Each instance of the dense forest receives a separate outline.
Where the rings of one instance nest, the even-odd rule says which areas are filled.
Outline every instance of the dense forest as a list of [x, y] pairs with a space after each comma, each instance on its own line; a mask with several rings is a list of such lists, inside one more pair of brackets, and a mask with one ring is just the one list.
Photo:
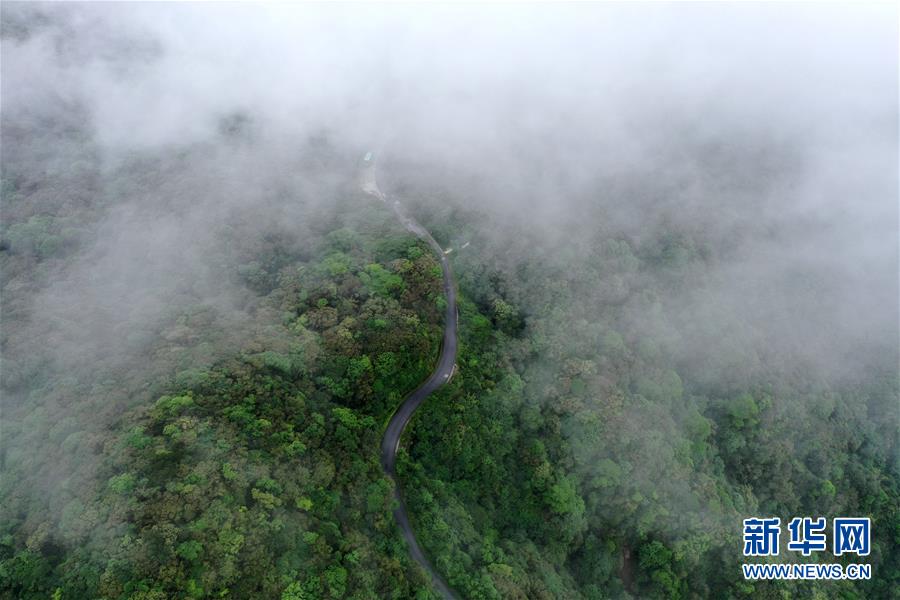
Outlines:
[[[897, 538], [885, 532], [871, 557], [880, 576], [865, 584], [842, 582], [778, 584], [739, 579], [740, 515], [871, 515], [874, 528], [890, 532], [897, 524], [900, 493], [896, 472], [897, 379], [890, 345], [857, 379], [828, 380], [812, 365], [796, 368], [800, 358], [771, 355], [726, 339], [708, 343], [715, 353], [698, 362], [679, 352], [691, 340], [664, 305], [683, 285], [703, 287], [718, 250], [697, 233], [665, 225], [639, 241], [601, 226], [578, 253], [542, 247], [539, 239], [504, 240], [515, 249], [460, 253], [455, 264], [467, 300], [462, 311], [460, 373], [438, 402], [428, 403], [416, 416], [403, 476], [412, 482], [410, 505], [425, 543], [452, 584], [471, 598], [891, 597], [900, 585]], [[475, 247], [491, 246], [471, 225], [482, 219], [435, 208], [434, 221], [444, 231], [472, 231]]]
[[[769, 130], [748, 132], [738, 121], [701, 128], [682, 105], [683, 113], [651, 114], [630, 138], [641, 152], [608, 147], [556, 119], [547, 130], [510, 135], [504, 161], [479, 160], [497, 148], [416, 146], [414, 126], [378, 149], [379, 184], [448, 248], [459, 296], [459, 352], [455, 376], [417, 410], [401, 444], [398, 476], [417, 537], [446, 582], [464, 599], [639, 598], [892, 598], [900, 587], [900, 388], [896, 306], [897, 262], [870, 244], [866, 270], [843, 254], [862, 245], [843, 203], [834, 222], [800, 202], [847, 192], [829, 181], [807, 192], [817, 167], [805, 144]], [[42, 39], [60, 72], [99, 62], [126, 81], [165, 52], [144, 32], [128, 41], [100, 17], [5, 3], [1, 31], [12, 74], [3, 76], [0, 379], [0, 598], [143, 600], [178, 598], [369, 599], [438, 598], [400, 536], [393, 515], [393, 484], [378, 462], [381, 437], [394, 409], [430, 374], [440, 350], [444, 303], [439, 257], [402, 227], [388, 206], [359, 189], [360, 159], [371, 147], [335, 123], [285, 133], [260, 109], [240, 105], [205, 113], [203, 135], [176, 134], [119, 148], [89, 97], [50, 78], [26, 87]], [[747, 581], [741, 575], [741, 520], [765, 516], [871, 517], [873, 578], [860, 581]], [[893, 202], [874, 176], [857, 192]], [[793, 561], [858, 563], [828, 554]], [[373, 120], [356, 105], [341, 118]], [[863, 148], [856, 137], [835, 141]], [[797, 197], [797, 211], [780, 210]], [[866, 220], [861, 231], [882, 232]]]

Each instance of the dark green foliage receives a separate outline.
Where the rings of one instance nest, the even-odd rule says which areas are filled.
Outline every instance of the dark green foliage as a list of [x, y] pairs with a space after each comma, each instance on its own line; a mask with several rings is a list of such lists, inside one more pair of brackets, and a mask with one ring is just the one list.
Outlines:
[[[897, 424], [898, 392], [887, 353], [881, 375], [877, 369], [834, 385], [812, 375], [782, 372], [779, 363], [753, 365], [745, 387], [724, 376], [711, 386], [706, 365], [677, 360], [677, 328], [665, 322], [664, 299], [687, 277], [701, 277], [709, 252], [685, 234], [664, 235], [635, 251], [627, 241], [599, 240], [596, 254], [543, 265], [527, 260], [513, 274], [488, 276], [491, 251], [459, 255], [454, 268], [462, 283], [460, 369], [451, 384], [415, 415], [402, 474], [411, 514], [421, 539], [450, 583], [466, 598], [527, 598], [856, 597], [889, 598], [900, 577], [895, 529], [900, 497], [896, 476], [896, 430], [867, 415], [877, 414]], [[877, 575], [867, 582], [750, 583], [741, 579], [741, 518], [756, 516], [852, 515], [872, 516], [875, 550], [870, 560]], [[652, 338], [630, 319], [634, 304], [645, 306], [640, 319], [655, 319]], [[584, 281], [594, 282], [593, 304], [580, 304], [572, 291]], [[528, 309], [523, 328], [510, 320], [517, 297]], [[727, 362], [729, 353], [709, 358]]]
[[[318, 252], [299, 254], [273, 236], [255, 250], [251, 239], [243, 249], [252, 258], [237, 270], [241, 281], [257, 295], [262, 335], [248, 335], [236, 350], [218, 349], [219, 359], [210, 364], [201, 349], [215, 342], [213, 323], [196, 313], [178, 318], [171, 335], [159, 342], [158, 355], [187, 342], [198, 351], [192, 360], [182, 360], [163, 383], [152, 386], [164, 394], [129, 405], [130, 383], [124, 379], [107, 387], [97, 386], [95, 373], [85, 372], [72, 379], [53, 372], [15, 384], [32, 387], [35, 401], [3, 414], [7, 449], [3, 483], [3, 542], [0, 546], [0, 598], [202, 598], [407, 598], [425, 585], [396, 532], [391, 511], [392, 488], [377, 459], [382, 423], [405, 395], [427, 375], [437, 355], [441, 329], [435, 303], [441, 286], [434, 256], [409, 236], [393, 235], [391, 247], [381, 243], [390, 227], [362, 233], [347, 225], [323, 236]], [[94, 427], [88, 404], [73, 410], [62, 399], [92, 387], [119, 412], [112, 427]], [[49, 256], [36, 241], [42, 221], [30, 221], [27, 227], [11, 227], [11, 253], [29, 252], [28, 260]], [[76, 474], [79, 486], [49, 494], [27, 493], [49, 477], [65, 477], [53, 461]], [[36, 460], [21, 452], [28, 439], [53, 441]], [[376, 219], [393, 223], [369, 198], [358, 197]], [[139, 370], [134, 383], [141, 388], [154, 371]]]
[[[81, 346], [61, 364], [52, 350], [66, 338], [65, 323], [35, 323], [34, 298], [80, 255], [123, 183], [162, 173], [143, 185], [152, 190], [180, 176], [178, 162], [143, 156], [104, 176], [85, 149], [86, 159], [65, 172], [36, 179], [15, 162], [5, 169], [2, 241], [4, 398], [0, 460], [0, 598], [93, 598], [144, 600], [167, 598], [434, 598], [397, 531], [392, 514], [393, 488], [377, 461], [383, 426], [404, 397], [430, 373], [438, 353], [443, 307], [439, 265], [430, 248], [407, 235], [384, 206], [349, 185], [330, 188], [324, 199], [260, 199], [276, 215], [299, 202], [301, 218], [258, 225], [261, 209], [238, 211], [219, 222], [203, 265], [222, 286], [205, 289], [194, 279], [179, 280], [162, 314], [146, 321], [93, 323], [101, 344]], [[739, 336], [722, 335], [713, 319], [684, 323], [669, 303], [676, 294], [701, 283], [720, 252], [703, 235], [667, 225], [646, 230], [639, 239], [604, 229], [602, 214], [583, 217], [597, 232], [557, 245], [541, 238], [494, 242], [496, 223], [422, 194], [421, 218], [440, 240], [472, 239], [472, 247], [450, 255], [460, 292], [461, 339], [457, 374], [417, 412], [402, 443], [398, 470], [419, 540], [448, 581], [466, 598], [889, 598], [900, 583], [897, 458], [898, 384], [891, 351], [852, 378], [824, 378], [790, 356], [764, 353]], [[874, 577], [870, 582], [750, 583], [740, 578], [740, 520], [755, 516], [872, 516]], [[317, 177], [342, 165], [320, 139], [301, 162]], [[254, 133], [253, 123], [237, 114], [221, 120], [220, 131], [235, 145]], [[49, 181], [70, 195], [30, 193]], [[63, 130], [82, 148], [76, 123], [58, 123]], [[211, 289], [230, 298], [228, 306], [210, 300]]]

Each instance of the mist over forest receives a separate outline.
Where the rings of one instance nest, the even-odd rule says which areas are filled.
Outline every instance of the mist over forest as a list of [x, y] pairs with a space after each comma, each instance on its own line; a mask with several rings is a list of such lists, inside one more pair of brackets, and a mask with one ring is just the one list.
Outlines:
[[[890, 598], [900, 586], [900, 390], [897, 7], [888, 5], [529, 4], [523, 5], [34, 3], [4, 2], [0, 8], [2, 199], [0, 210], [0, 598], [438, 598], [426, 572], [412, 559], [393, 518], [393, 483], [378, 463], [379, 441], [390, 415], [433, 369], [444, 328], [440, 261], [427, 244], [406, 231], [387, 205], [359, 189], [364, 154], [373, 152], [379, 185], [448, 249], [459, 296], [459, 349], [456, 374], [417, 411], [401, 444], [397, 472], [415, 533], [435, 568], [461, 598]], [[755, 516], [871, 517], [873, 578], [866, 581], [746, 581], [741, 575], [741, 520]]]

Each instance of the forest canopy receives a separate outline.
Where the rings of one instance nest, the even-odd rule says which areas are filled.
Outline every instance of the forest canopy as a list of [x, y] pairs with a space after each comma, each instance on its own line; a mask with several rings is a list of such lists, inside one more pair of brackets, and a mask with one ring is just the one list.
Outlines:
[[[4, 2], [0, 10], [3, 61], [0, 184], [0, 598], [153, 600], [167, 598], [369, 599], [439, 597], [396, 527], [394, 485], [379, 463], [380, 442], [390, 415], [435, 368], [445, 324], [440, 256], [395, 218], [396, 200], [446, 249], [458, 294], [459, 348], [453, 378], [417, 410], [399, 445], [398, 480], [417, 539], [436, 568], [462, 598], [892, 598], [900, 585], [900, 383], [898, 379], [897, 16], [895, 7], [431, 6], [70, 5]], [[872, 579], [856, 581], [749, 581], [741, 576], [743, 518], [870, 517]], [[386, 203], [361, 189], [360, 171], [373, 155]], [[857, 558], [783, 553], [778, 560], [848, 564]]]

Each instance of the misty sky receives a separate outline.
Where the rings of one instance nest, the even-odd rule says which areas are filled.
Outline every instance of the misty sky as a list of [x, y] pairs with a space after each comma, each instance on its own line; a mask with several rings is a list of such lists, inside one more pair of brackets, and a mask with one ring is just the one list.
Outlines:
[[[459, 192], [453, 202], [494, 215], [498, 241], [530, 235], [561, 245], [591, 234], [580, 215], [598, 210], [611, 230], [638, 238], [650, 225], [666, 220], [704, 231], [724, 252], [709, 287], [670, 301], [671, 308], [697, 315], [725, 312], [756, 321], [768, 343], [783, 341], [819, 357], [846, 340], [895, 339], [897, 321], [897, 11], [891, 5], [496, 5], [492, 6], [149, 4], [46, 5], [3, 3], [3, 118], [25, 128], [61, 114], [88, 124], [90, 157], [107, 174], [136, 157], [173, 155], [192, 148], [179, 177], [146, 187], [105, 190], [116, 198], [100, 229], [108, 233], [35, 301], [35, 310], [55, 314], [110, 303], [104, 311], [122, 311], [120, 299], [130, 298], [127, 311], [115, 317], [125, 329], [164, 310], [175, 279], [196, 273], [199, 293], [224, 306], [231, 291], [202, 285], [216, 246], [205, 231], [250, 208], [261, 223], [279, 222], [287, 209], [272, 200], [265, 187], [281, 187], [314, 203], [322, 181], [291, 175], [292, 152], [312, 136], [325, 136], [349, 157], [373, 147], [386, 161], [441, 174], [444, 185]], [[250, 116], [252, 136], [244, 146], [196, 151], [220, 139], [222, 119], [237, 113]], [[816, 279], [822, 312], [807, 321], [809, 294], [795, 301], [807, 274]], [[332, 172], [319, 178], [334, 182], [343, 175]], [[71, 153], [60, 161], [60, 170], [70, 167]], [[78, 314], [63, 319], [77, 330]], [[28, 152], [44, 153], [38, 139]]]

